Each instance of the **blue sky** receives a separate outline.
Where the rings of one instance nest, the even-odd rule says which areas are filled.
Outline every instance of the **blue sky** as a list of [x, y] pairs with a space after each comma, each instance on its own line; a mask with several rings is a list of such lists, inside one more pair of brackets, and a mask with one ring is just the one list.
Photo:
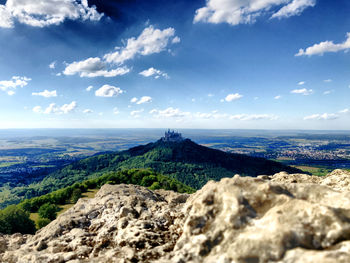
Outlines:
[[245, 0], [151, 1], [55, 0], [38, 1], [22, 0], [0, 0], [0, 128], [219, 128], [284, 129], [350, 129], [350, 27], [350, 2], [346, 0]]

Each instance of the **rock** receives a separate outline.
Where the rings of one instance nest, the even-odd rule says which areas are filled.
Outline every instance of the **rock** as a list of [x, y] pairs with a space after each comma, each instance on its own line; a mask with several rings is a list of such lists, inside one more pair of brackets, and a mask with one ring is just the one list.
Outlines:
[[324, 178], [302, 174], [288, 174], [283, 172], [270, 176], [260, 176], [256, 178], [237, 176], [223, 179], [219, 182], [210, 181], [200, 190], [190, 196], [162, 190], [151, 191], [143, 187], [131, 185], [104, 185], [93, 199], [80, 199], [77, 204], [32, 236], [24, 235], [0, 236], [0, 262], [155, 262], [161, 263], [172, 262], [258, 263], [272, 262], [285, 263], [308, 263], [314, 262], [335, 263], [350, 262], [350, 173], [340, 170], [335, 170]]

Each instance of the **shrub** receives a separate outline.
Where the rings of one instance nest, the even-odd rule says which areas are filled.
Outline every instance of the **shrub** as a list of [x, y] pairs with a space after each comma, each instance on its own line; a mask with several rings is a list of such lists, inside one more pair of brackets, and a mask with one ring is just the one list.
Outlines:
[[82, 191], [78, 188], [77, 188], [73, 190], [71, 198], [73, 203], [76, 203], [82, 195]]
[[44, 227], [50, 223], [51, 221], [50, 219], [46, 218], [39, 218], [36, 223], [37, 224], [37, 228], [40, 229]]
[[42, 218], [46, 218], [52, 220], [56, 219], [58, 208], [56, 205], [48, 203], [45, 203], [39, 208], [38, 212], [40, 217]]
[[35, 225], [33, 221], [29, 218], [29, 213], [20, 208], [15, 205], [11, 205], [4, 209], [5, 210], [0, 211], [0, 232], [6, 234], [12, 234], [16, 233], [31, 234], [35, 233]]

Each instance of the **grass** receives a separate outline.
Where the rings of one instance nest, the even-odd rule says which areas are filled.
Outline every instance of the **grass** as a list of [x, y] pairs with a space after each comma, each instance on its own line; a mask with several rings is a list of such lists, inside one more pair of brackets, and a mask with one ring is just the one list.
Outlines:
[[293, 167], [297, 168], [303, 171], [311, 173], [312, 175], [319, 176], [325, 176], [330, 173], [333, 169], [330, 169], [322, 167], [303, 166], [294, 166], [293, 164]]

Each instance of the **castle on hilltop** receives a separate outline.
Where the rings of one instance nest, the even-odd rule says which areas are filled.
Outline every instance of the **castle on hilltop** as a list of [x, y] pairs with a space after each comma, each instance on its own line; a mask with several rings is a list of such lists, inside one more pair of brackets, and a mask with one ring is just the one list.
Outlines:
[[161, 138], [162, 141], [167, 142], [179, 142], [184, 140], [184, 139], [181, 134], [181, 133], [176, 132], [174, 131], [170, 131], [170, 129], [167, 129], [169, 130], [165, 132], [165, 136]]

